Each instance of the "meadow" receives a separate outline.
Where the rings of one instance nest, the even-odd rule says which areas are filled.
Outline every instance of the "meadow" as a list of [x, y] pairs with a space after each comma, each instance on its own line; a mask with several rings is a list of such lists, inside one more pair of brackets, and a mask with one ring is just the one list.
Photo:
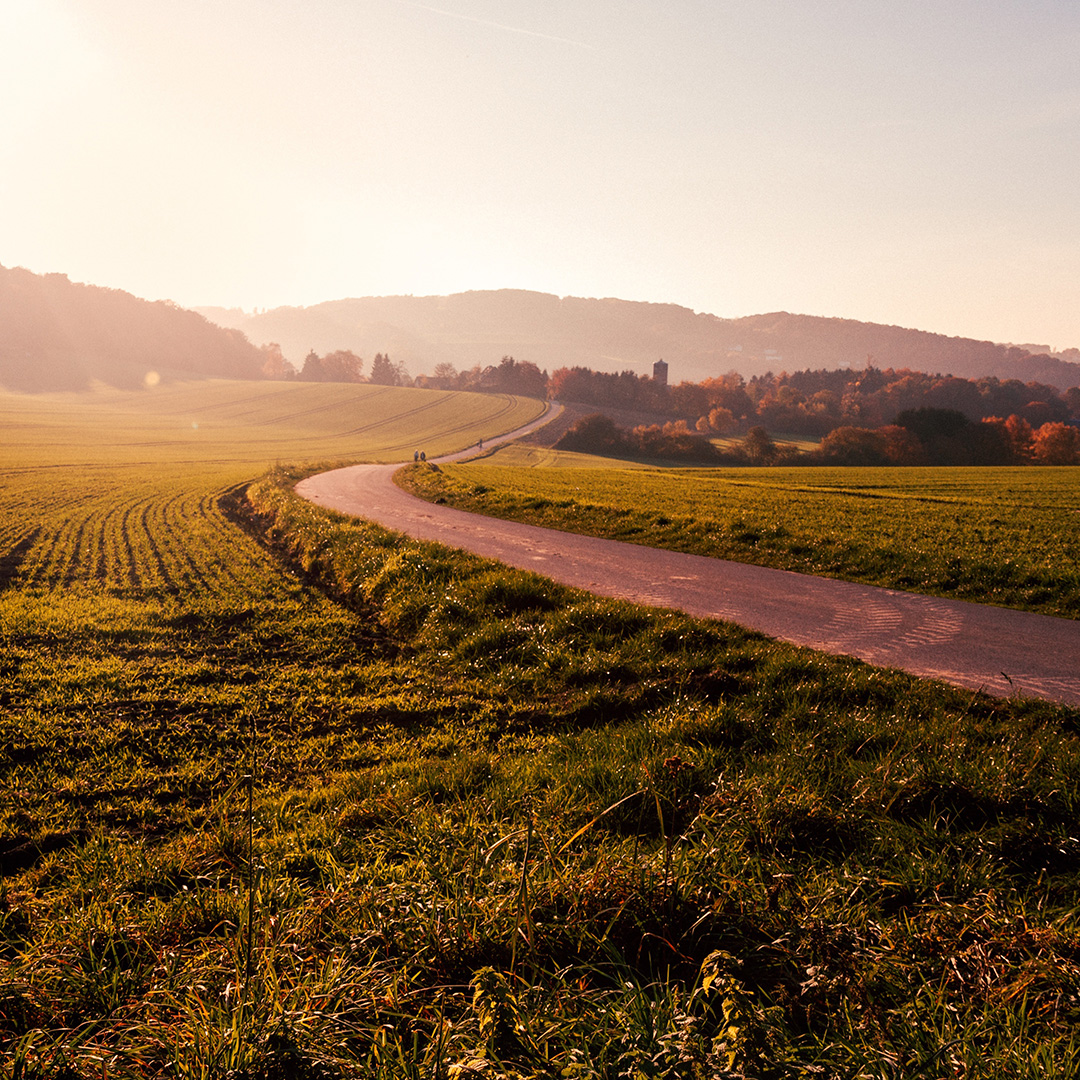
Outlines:
[[925, 468], [626, 468], [606, 460], [550, 450], [513, 447], [476, 462], [446, 466], [441, 472], [408, 470], [399, 481], [417, 494], [468, 510], [554, 528], [893, 588], [1029, 610], [1070, 618], [1080, 618], [1080, 534], [1077, 504], [1080, 470], [1075, 467]]
[[270, 1078], [1074, 1076], [1080, 1065], [1080, 846], [1075, 825], [1080, 782], [1080, 713], [1040, 702], [991, 699], [772, 642], [729, 626], [603, 600], [317, 508], [295, 497], [291, 485], [325, 461], [398, 456], [421, 439], [432, 455], [531, 419], [537, 403], [401, 391], [339, 409], [333, 398], [358, 388], [212, 385], [101, 399], [0, 399], [5, 438], [0, 494], [0, 1034], [10, 1076]]

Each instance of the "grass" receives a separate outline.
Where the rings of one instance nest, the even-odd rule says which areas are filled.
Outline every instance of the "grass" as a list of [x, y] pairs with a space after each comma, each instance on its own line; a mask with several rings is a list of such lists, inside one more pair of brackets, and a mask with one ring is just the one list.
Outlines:
[[1080, 617], [1080, 534], [1076, 527], [1077, 468], [819, 468], [697, 469], [614, 468], [601, 460], [540, 450], [532, 468], [504, 467], [499, 461], [522, 465], [519, 456], [448, 466], [439, 471], [408, 469], [398, 480], [415, 493], [465, 509], [571, 531], [899, 589], [1024, 609], [1070, 618]]
[[231, 457], [225, 461], [53, 469], [50, 488], [26, 467], [5, 471], [0, 503], [6, 559], [0, 607], [0, 1028], [9, 1074], [20, 1077], [520, 1077], [1071, 1076], [1080, 1068], [1080, 849], [1075, 826], [1080, 779], [1080, 712], [1031, 701], [999, 701], [785, 646], [730, 627], [604, 600], [321, 510], [296, 498], [290, 485], [311, 467], [279, 467], [256, 481]]

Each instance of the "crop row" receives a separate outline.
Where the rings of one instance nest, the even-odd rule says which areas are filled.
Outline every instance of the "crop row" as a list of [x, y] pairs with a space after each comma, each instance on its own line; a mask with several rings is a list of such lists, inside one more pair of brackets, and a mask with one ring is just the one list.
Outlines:
[[[538, 406], [511, 396], [408, 394], [389, 388], [365, 388], [350, 399], [307, 390], [291, 395], [286, 415], [246, 387], [215, 403], [206, 390], [201, 412], [226, 415], [212, 443], [189, 448], [203, 463], [120, 463], [20, 466], [10, 460], [0, 474], [0, 589], [17, 585], [35, 591], [86, 589], [127, 597], [216, 595], [265, 588], [257, 582], [278, 580], [275, 571], [266, 576], [265, 559], [226, 518], [218, 503], [223, 492], [252, 473], [242, 459], [262, 449], [271, 454], [273, 439], [282, 439], [291, 452], [317, 453], [367, 450], [378, 456], [410, 455], [413, 448], [462, 446], [491, 426], [531, 420]], [[148, 441], [132, 449], [175, 452], [176, 433], [147, 429]]]
[[[45, 488], [41, 475], [31, 472], [6, 477], [0, 492], [0, 579], [7, 586], [38, 592], [53, 590], [86, 590], [136, 598], [183, 595], [189, 597], [262, 590], [267, 567], [261, 554], [226, 517], [219, 504], [226, 485], [209, 472], [194, 484], [182, 474], [171, 475], [137, 470], [69, 470], [53, 489]], [[32, 516], [24, 508], [32, 503]]]

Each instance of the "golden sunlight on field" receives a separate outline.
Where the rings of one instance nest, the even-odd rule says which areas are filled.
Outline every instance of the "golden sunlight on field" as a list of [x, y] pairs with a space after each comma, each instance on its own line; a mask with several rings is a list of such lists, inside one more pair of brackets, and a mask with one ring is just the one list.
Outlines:
[[433, 456], [472, 445], [480, 435], [490, 436], [526, 424], [544, 411], [542, 402], [510, 395], [458, 393], [363, 384], [239, 382], [215, 381], [161, 384], [135, 391], [100, 387], [89, 393], [26, 395], [0, 391], [0, 430], [5, 433], [4, 459], [7, 466], [38, 467], [66, 464], [206, 463], [238, 464], [258, 469], [279, 460], [404, 460], [411, 457], [417, 438]]

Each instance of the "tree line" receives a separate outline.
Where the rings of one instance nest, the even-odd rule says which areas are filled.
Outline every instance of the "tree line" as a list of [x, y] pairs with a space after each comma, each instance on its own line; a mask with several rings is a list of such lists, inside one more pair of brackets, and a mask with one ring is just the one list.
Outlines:
[[396, 386], [413, 384], [403, 365], [393, 362], [387, 354], [377, 353], [372, 363], [370, 372], [366, 377], [363, 373], [364, 361], [360, 356], [348, 350], [336, 350], [321, 356], [311, 349], [306, 356], [302, 368], [298, 371], [292, 363], [285, 358], [278, 343], [269, 343], [260, 347], [263, 355], [262, 375], [269, 379], [295, 379], [300, 381], [353, 383], [364, 382]]
[[279, 343], [269, 343], [260, 347], [264, 358], [262, 373], [265, 378], [321, 382], [368, 382], [374, 384], [494, 393], [504, 393], [543, 398], [548, 396], [548, 375], [531, 362], [518, 362], [511, 356], [504, 356], [498, 365], [476, 366], [459, 372], [451, 363], [436, 364], [433, 374], [411, 377], [403, 364], [392, 361], [388, 354], [376, 353], [368, 375], [364, 375], [364, 359], [349, 350], [336, 350], [320, 357], [314, 350], [309, 351], [300, 370], [284, 357]]
[[760, 425], [772, 431], [821, 439], [840, 427], [875, 429], [896, 424], [899, 414], [920, 409], [948, 410], [975, 421], [1016, 416], [1036, 430], [1046, 423], [1063, 423], [1080, 416], [1080, 386], [1061, 391], [1047, 384], [986, 376], [978, 379], [876, 367], [770, 373], [748, 379], [733, 371], [695, 383], [663, 384], [632, 371], [602, 372], [582, 367], [559, 368], [550, 376], [535, 364], [505, 355], [498, 364], [458, 370], [450, 363], [439, 363], [431, 374], [411, 378], [403, 365], [378, 352], [366, 377], [362, 358], [345, 349], [321, 356], [311, 350], [298, 373], [282, 355], [279, 345], [262, 345], [264, 377], [312, 381], [367, 382], [438, 389], [517, 394], [655, 415], [660, 423], [682, 420], [703, 435], [729, 435]]
[[[548, 386], [552, 397], [614, 409], [664, 414], [672, 419], [612, 433], [593, 421], [580, 432], [569, 434], [567, 449], [582, 441], [601, 453], [600, 443], [624, 452], [683, 459], [709, 460], [708, 437], [745, 433], [744, 440], [710, 456], [731, 462], [777, 463], [795, 456], [772, 441], [768, 431], [821, 438], [821, 444], [813, 453], [796, 455], [800, 464], [1080, 464], [1080, 386], [1061, 391], [1051, 385], [990, 376], [972, 379], [910, 371], [868, 367], [772, 374], [745, 379], [735, 371], [697, 383], [684, 382], [669, 387], [628, 371], [612, 374], [577, 367], [556, 370]], [[694, 432], [702, 439], [697, 445], [687, 441]], [[654, 453], [665, 439], [666, 453]]]
[[[665, 384], [630, 371], [607, 373], [582, 367], [558, 368], [550, 377], [533, 363], [504, 356], [498, 364], [459, 370], [449, 363], [439, 363], [432, 374], [411, 379], [403, 366], [378, 352], [365, 376], [363, 359], [346, 349], [320, 356], [312, 350], [298, 373], [284, 358], [277, 344], [262, 345], [264, 377], [333, 382], [358, 382], [540, 397], [650, 415], [655, 420], [624, 429], [599, 412], [582, 420], [559, 445], [584, 452], [730, 464], [802, 463], [869, 465], [1080, 463], [1080, 387], [1060, 391], [1046, 384], [987, 376], [977, 379], [874, 367], [773, 373], [747, 379], [734, 371], [696, 383]], [[797, 454], [774, 441], [769, 431], [820, 438], [817, 450]], [[743, 438], [718, 449], [709, 439], [741, 434]]]
[[760, 424], [773, 431], [821, 438], [840, 426], [856, 426], [874, 428], [894, 423], [901, 412], [923, 408], [954, 410], [973, 420], [1016, 414], [1035, 426], [1080, 416], [1080, 387], [1062, 391], [1045, 384], [988, 376], [975, 379], [869, 366], [863, 369], [817, 370], [755, 376], [747, 380], [735, 371], [699, 382], [665, 386], [629, 371], [613, 374], [579, 367], [556, 369], [548, 383], [551, 398], [617, 409], [657, 413], [690, 422], [698, 431], [722, 434]]
[[714, 465], [912, 465], [1080, 465], [1080, 426], [1052, 420], [1036, 428], [1015, 413], [1005, 420], [995, 417], [973, 422], [956, 410], [922, 408], [901, 412], [894, 423], [874, 429], [854, 426], [839, 426], [823, 438], [817, 448], [807, 453], [774, 440], [764, 425], [753, 425], [742, 438], [720, 446], [682, 420], [624, 428], [602, 413], [592, 413], [579, 420], [556, 443], [556, 448], [613, 457], [650, 458]]

